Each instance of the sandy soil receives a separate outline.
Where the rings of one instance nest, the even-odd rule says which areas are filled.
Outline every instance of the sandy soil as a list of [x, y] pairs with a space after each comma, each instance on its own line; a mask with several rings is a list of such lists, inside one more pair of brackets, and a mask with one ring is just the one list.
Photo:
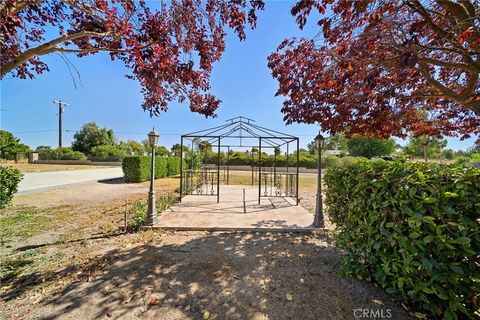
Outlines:
[[[380, 289], [371, 284], [351, 279], [341, 279], [338, 274], [342, 253], [335, 248], [329, 239], [318, 235], [180, 232], [149, 231], [123, 234], [116, 228], [121, 222], [125, 202], [145, 197], [148, 184], [124, 184], [113, 181], [109, 184], [93, 183], [35, 194], [22, 195], [15, 199], [15, 206], [9, 210], [25, 206], [46, 207], [68, 205], [71, 211], [60, 223], [31, 238], [10, 240], [2, 250], [2, 258], [12, 258], [32, 254], [33, 263], [22, 267], [17, 277], [6, 279], [1, 283], [0, 319], [240, 319], [355, 319], [354, 310], [361, 308], [390, 312], [394, 319], [409, 319], [409, 314]], [[173, 192], [178, 184], [178, 179], [161, 179], [156, 182], [157, 192]], [[314, 193], [306, 189], [305, 199], [314, 199]]]

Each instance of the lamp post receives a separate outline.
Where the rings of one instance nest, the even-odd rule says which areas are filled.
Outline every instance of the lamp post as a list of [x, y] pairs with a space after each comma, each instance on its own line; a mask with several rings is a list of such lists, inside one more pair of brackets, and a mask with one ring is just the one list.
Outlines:
[[315, 227], [324, 228], [323, 203], [321, 185], [321, 152], [324, 147], [325, 138], [321, 134], [319, 130], [319, 134], [315, 138], [315, 142], [318, 152], [318, 157], [317, 161], [318, 169], [317, 186], [316, 203], [316, 207], [314, 219], [314, 223], [313, 223]]
[[151, 153], [151, 174], [149, 194], [148, 203], [148, 210], [146, 220], [146, 225], [152, 225], [157, 222], [156, 201], [156, 197], [154, 191], [155, 167], [155, 147], [159, 138], [159, 134], [153, 129], [148, 135], [148, 139], [152, 150]]

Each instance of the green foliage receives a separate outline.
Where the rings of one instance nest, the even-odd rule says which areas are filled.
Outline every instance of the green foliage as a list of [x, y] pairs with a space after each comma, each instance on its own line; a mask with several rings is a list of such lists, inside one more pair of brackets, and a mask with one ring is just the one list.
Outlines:
[[[146, 215], [147, 217], [148, 204], [146, 200], [142, 200], [134, 202], [129, 214], [128, 226], [131, 228], [136, 229], [141, 226], [145, 225]], [[157, 215], [159, 215], [169, 207], [177, 202], [178, 198], [174, 195], [170, 194], [166, 194], [159, 196], [156, 200], [156, 205]]]
[[342, 274], [376, 282], [391, 294], [411, 302], [416, 308], [430, 313], [430, 317], [451, 319], [464, 318], [476, 318], [474, 312], [480, 308], [480, 270], [477, 263], [480, 250], [480, 226], [477, 219], [480, 215], [480, 170], [458, 166], [446, 166], [424, 163], [409, 163], [378, 161], [370, 162], [360, 161], [354, 166], [344, 166], [332, 168], [324, 175], [327, 186], [326, 201], [329, 217], [336, 226], [336, 244], [347, 252], [343, 261]]
[[475, 145], [468, 149], [467, 153], [469, 154], [480, 153], [480, 143], [476, 143]]
[[358, 161], [362, 160], [366, 160], [366, 158], [359, 157], [345, 156], [340, 158], [342, 166], [343, 165], [353, 165], [357, 163]]
[[87, 157], [82, 153], [81, 152], [72, 150], [72, 148], [66, 147], [59, 148], [61, 147], [54, 149], [42, 149], [38, 151], [39, 153], [39, 159], [42, 160], [87, 160]]
[[355, 136], [349, 139], [347, 144], [349, 153], [352, 156], [357, 156], [369, 158], [378, 157], [389, 155], [394, 152], [396, 144], [393, 139], [384, 140], [380, 140], [375, 138], [369, 137]]
[[144, 151], [145, 152], [144, 148], [142, 144], [136, 141], [132, 140], [128, 140], [126, 143], [130, 148], [132, 152], [136, 155], [143, 155]]
[[424, 144], [427, 143], [427, 147], [426, 149], [428, 158], [439, 158], [441, 152], [443, 148], [447, 146], [447, 139], [440, 139], [433, 137], [420, 136], [422, 137], [410, 138], [408, 145], [404, 147], [404, 151], [407, 155], [414, 156], [424, 157]]
[[19, 170], [11, 167], [0, 166], [0, 209], [2, 209], [9, 205], [14, 195], [17, 191], [18, 185], [21, 180], [23, 176]]
[[29, 151], [29, 147], [21, 142], [20, 144], [20, 139], [16, 138], [13, 134], [9, 132], [4, 130], [0, 130], [0, 158], [10, 160], [15, 159], [15, 154], [28, 153]]
[[148, 207], [147, 201], [143, 200], [142, 201], [138, 201], [134, 202], [130, 212], [128, 222], [128, 226], [135, 229], [143, 225], [145, 225], [145, 221]]
[[333, 167], [341, 165], [342, 162], [340, 158], [334, 155], [329, 155], [322, 159], [322, 164], [323, 164], [322, 168], [325, 167]]
[[[326, 137], [325, 140], [324, 146], [324, 150], [340, 150], [342, 151], [342, 155], [346, 154], [348, 149], [348, 140], [345, 136], [344, 134], [340, 133], [340, 134], [332, 136]], [[316, 146], [315, 141], [311, 141], [307, 146], [308, 152], [309, 154], [313, 155], [317, 154], [317, 150]]]
[[[122, 167], [124, 175], [124, 181], [128, 183], [133, 183], [146, 181], [150, 179], [151, 157], [147, 156], [126, 156], [122, 162]], [[180, 173], [180, 159], [176, 157], [165, 158], [161, 157], [155, 157], [155, 178], [160, 178], [175, 175]]]
[[155, 154], [159, 156], [168, 156], [169, 152], [167, 148], [164, 146], [157, 146], [155, 149]]
[[120, 148], [116, 145], [103, 145], [101, 146], [96, 146], [91, 149], [91, 153], [90, 158], [93, 161], [122, 161], [128, 154], [124, 149]]
[[109, 145], [114, 145], [114, 136], [113, 131], [105, 128], [101, 128], [94, 122], [91, 122], [84, 124], [80, 131], [76, 132], [74, 135], [74, 140], [72, 144], [72, 149], [86, 154], [90, 154], [92, 149], [96, 146]]
[[189, 151], [185, 152], [184, 153], [184, 161], [187, 167], [187, 169], [194, 169], [199, 168], [202, 162], [202, 155], [198, 153]]
[[[174, 156], [178, 157], [180, 156], [180, 152], [181, 146], [178, 142], [177, 144], [174, 144], [171, 148], [171, 150], [174, 155]], [[189, 149], [188, 147], [184, 145], [183, 148], [183, 150], [184, 154], [189, 151]]]

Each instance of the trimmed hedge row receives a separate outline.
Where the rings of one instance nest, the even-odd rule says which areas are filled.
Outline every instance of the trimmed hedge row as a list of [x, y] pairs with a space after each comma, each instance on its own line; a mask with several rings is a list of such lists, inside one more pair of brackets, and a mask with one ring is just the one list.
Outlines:
[[0, 209], [2, 209], [9, 205], [14, 195], [17, 191], [18, 185], [21, 180], [23, 176], [19, 170], [12, 167], [8, 167], [0, 166]]
[[87, 157], [82, 153], [81, 152], [72, 150], [72, 148], [68, 147], [59, 147], [55, 149], [49, 149], [51, 148], [39, 150], [39, 159], [42, 160], [87, 160]]
[[127, 156], [127, 152], [126, 151], [121, 149], [117, 146], [111, 145], [103, 145], [99, 146], [96, 146], [91, 149], [90, 159], [93, 161], [121, 161]]
[[[150, 179], [150, 175], [151, 157], [147, 156], [128, 156], [123, 159], [122, 163], [122, 167], [124, 175], [124, 181], [128, 183], [133, 182], [142, 182]], [[155, 157], [155, 178], [160, 178], [178, 174], [180, 173], [180, 158], [176, 157], [171, 157], [167, 158], [161, 157]]]
[[417, 310], [416, 317], [453, 319], [476, 318], [475, 312], [480, 308], [480, 269], [478, 265], [480, 250], [480, 169], [419, 163], [406, 163], [381, 161], [369, 162], [361, 161], [351, 166], [333, 167], [325, 173], [327, 211], [332, 222], [336, 224], [336, 244], [347, 252], [343, 261], [342, 274], [378, 283], [389, 293], [408, 301]]

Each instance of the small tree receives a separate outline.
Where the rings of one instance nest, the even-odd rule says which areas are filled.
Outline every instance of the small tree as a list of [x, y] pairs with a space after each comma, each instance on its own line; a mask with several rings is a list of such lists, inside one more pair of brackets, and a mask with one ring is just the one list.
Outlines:
[[164, 146], [157, 146], [155, 149], [155, 151], [156, 155], [161, 156], [167, 156], [169, 153], [168, 149]]
[[10, 160], [15, 159], [16, 154], [24, 153], [28, 153], [30, 148], [26, 145], [20, 142], [20, 139], [16, 138], [12, 133], [4, 130], [0, 130], [0, 158]]
[[419, 136], [421, 137], [411, 138], [408, 144], [404, 147], [404, 151], [407, 155], [414, 156], [419, 156], [417, 157], [423, 156], [426, 161], [430, 158], [438, 158], [442, 149], [446, 147], [447, 143], [447, 139], [441, 139], [434, 137]]
[[81, 130], [76, 132], [74, 136], [74, 140], [72, 144], [72, 149], [86, 154], [90, 154], [93, 147], [97, 146], [106, 145], [114, 145], [114, 137], [113, 130], [108, 129], [104, 128], [100, 128], [95, 122], [90, 122], [83, 125]]
[[[172, 153], [176, 156], [180, 156], [181, 145], [178, 143], [176, 144], [174, 144], [171, 148]], [[189, 149], [188, 147], [184, 145], [183, 148], [183, 150], [184, 154], [189, 151]]]
[[132, 140], [129, 140], [125, 143], [131, 148], [132, 152], [136, 155], [143, 155], [144, 150], [144, 146], [140, 143], [136, 141]]
[[382, 140], [374, 138], [368, 137], [357, 136], [353, 136], [348, 142], [348, 150], [351, 156], [359, 156], [368, 158], [379, 157], [389, 155], [395, 150], [396, 145], [393, 139]]

